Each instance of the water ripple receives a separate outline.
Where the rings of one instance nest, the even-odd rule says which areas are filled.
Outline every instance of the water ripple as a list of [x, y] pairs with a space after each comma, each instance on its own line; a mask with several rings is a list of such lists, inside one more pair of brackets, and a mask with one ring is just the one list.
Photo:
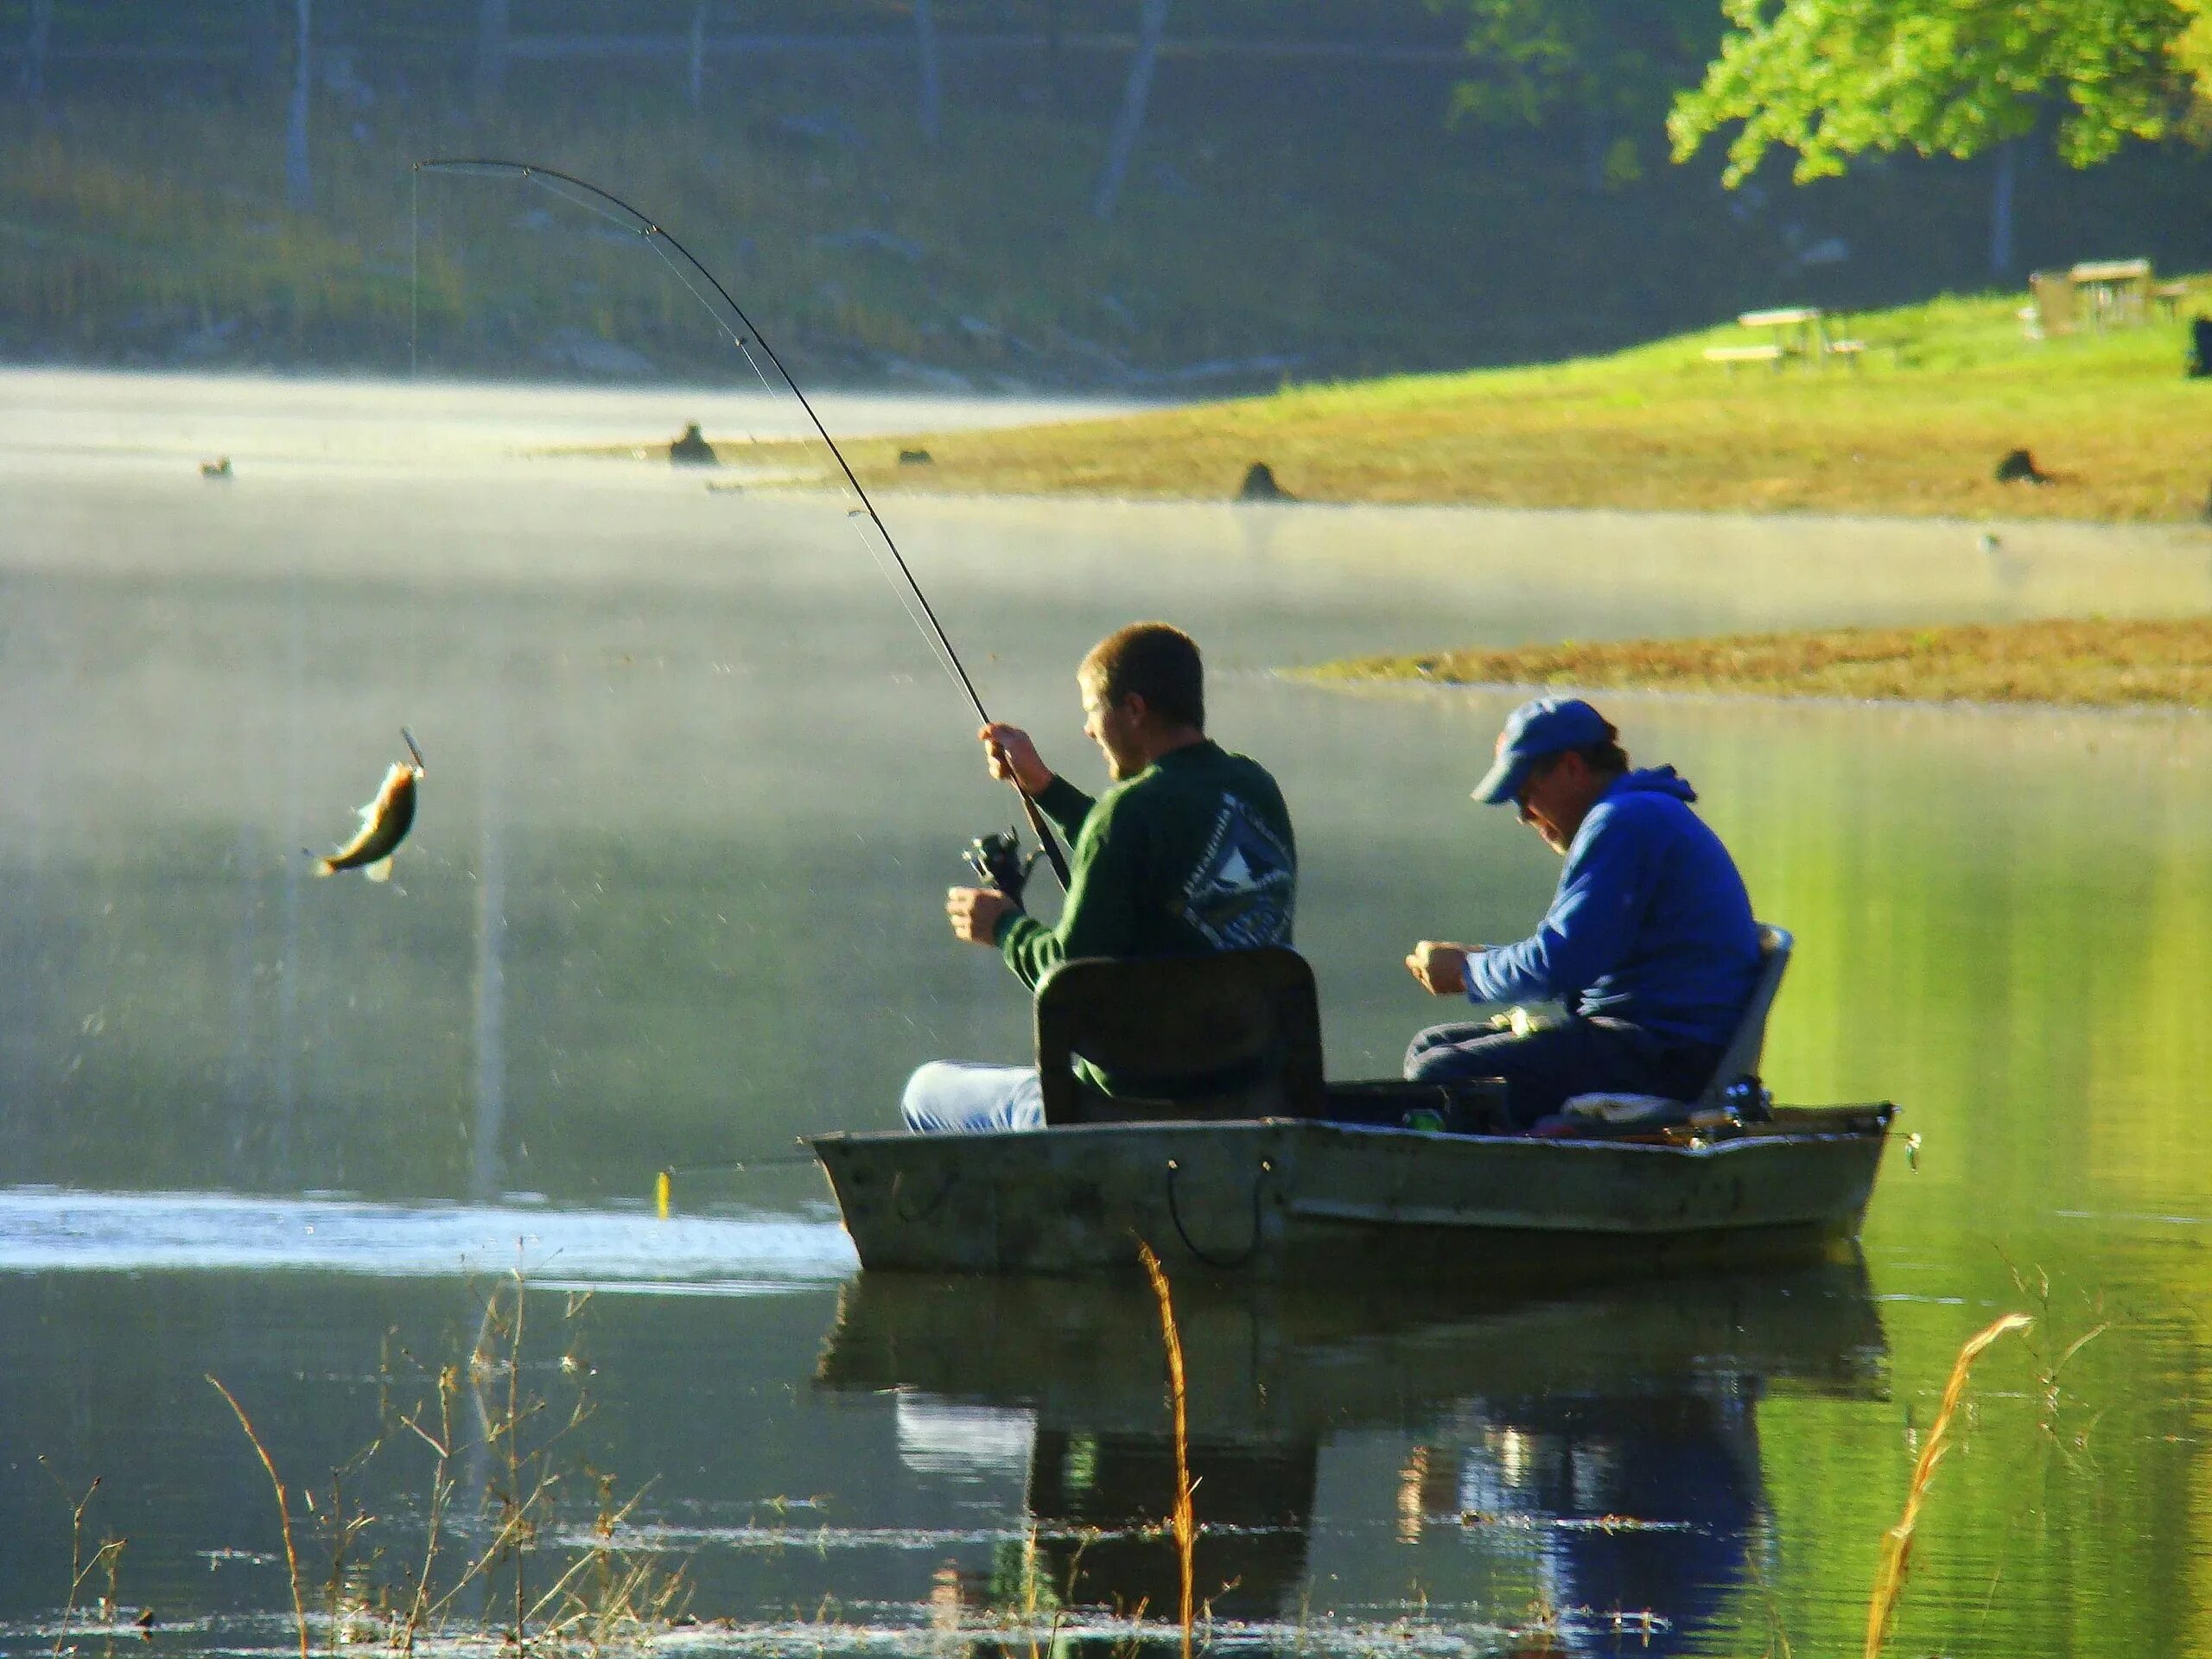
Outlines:
[[777, 1213], [658, 1219], [641, 1213], [454, 1205], [404, 1205], [335, 1198], [282, 1198], [219, 1192], [99, 1192], [20, 1188], [0, 1191], [0, 1273], [296, 1270], [392, 1277], [461, 1276], [521, 1268], [542, 1281], [603, 1288], [700, 1294], [758, 1294], [837, 1281], [858, 1265], [848, 1238], [834, 1220]]

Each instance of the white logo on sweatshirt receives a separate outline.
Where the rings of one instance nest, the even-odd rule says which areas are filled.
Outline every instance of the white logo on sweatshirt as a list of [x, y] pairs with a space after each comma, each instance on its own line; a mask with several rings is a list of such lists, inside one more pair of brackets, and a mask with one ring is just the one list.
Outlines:
[[1217, 950], [1252, 949], [1290, 943], [1295, 870], [1288, 849], [1236, 796], [1224, 794], [1222, 810], [1183, 893], [1181, 918]]

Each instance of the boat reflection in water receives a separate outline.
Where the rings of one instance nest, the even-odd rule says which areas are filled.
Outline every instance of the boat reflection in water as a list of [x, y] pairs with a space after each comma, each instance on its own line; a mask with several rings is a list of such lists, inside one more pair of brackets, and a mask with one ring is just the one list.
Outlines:
[[[1407, 1603], [1416, 1580], [1430, 1620], [1478, 1651], [1659, 1655], [1682, 1650], [1713, 1625], [1766, 1529], [1757, 1411], [1769, 1388], [1865, 1397], [1878, 1390], [1886, 1348], [1863, 1267], [1856, 1260], [1813, 1268], [1659, 1285], [1484, 1308], [1395, 1292], [1354, 1298], [1186, 1284], [1175, 1293], [1188, 1379], [1189, 1460], [1197, 1487], [1196, 1592], [1220, 1637], [1248, 1649], [1353, 1646], [1420, 1609]], [[1046, 1623], [1067, 1646], [1129, 1646], [1135, 1632], [1082, 1616], [1173, 1621], [1179, 1598], [1176, 1550], [1159, 1525], [1174, 1491], [1174, 1460], [1156, 1307], [1141, 1286], [865, 1274], [849, 1288], [818, 1369], [817, 1387], [899, 1393], [901, 1456], [911, 1470], [1026, 1465], [1025, 1508], [1033, 1548], [940, 1567], [932, 1599], [937, 1624], [972, 1636], [979, 1649], [1035, 1648]]]

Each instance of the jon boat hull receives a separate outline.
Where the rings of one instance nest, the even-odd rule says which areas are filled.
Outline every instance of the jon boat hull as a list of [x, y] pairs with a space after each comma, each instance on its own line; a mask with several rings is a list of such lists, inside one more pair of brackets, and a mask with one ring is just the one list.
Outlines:
[[1570, 1141], [1459, 1135], [1296, 1120], [1093, 1124], [984, 1136], [837, 1133], [813, 1140], [865, 1268], [944, 1273], [1077, 1274], [1129, 1269], [1141, 1237], [1173, 1268], [1276, 1279], [1408, 1274], [1552, 1279], [1674, 1269], [1699, 1262], [1815, 1259], [1857, 1234], [1877, 1172], [1891, 1109], [1884, 1106], [1779, 1113], [1774, 1125], [1720, 1139], [1684, 1135], [1645, 1141]]

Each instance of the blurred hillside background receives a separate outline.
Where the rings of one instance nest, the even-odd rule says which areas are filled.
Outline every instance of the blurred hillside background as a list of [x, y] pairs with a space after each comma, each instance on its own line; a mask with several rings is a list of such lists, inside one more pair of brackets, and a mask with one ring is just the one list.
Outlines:
[[1697, 84], [1724, 29], [1718, 0], [0, 0], [0, 358], [23, 362], [728, 382], [746, 372], [664, 267], [632, 238], [530, 186], [411, 174], [428, 155], [518, 156], [609, 187], [666, 225], [727, 282], [803, 378], [850, 386], [1198, 395], [1357, 375], [1546, 359], [1610, 348], [1770, 305], [1864, 308], [2017, 284], [2034, 267], [2146, 255], [2163, 270], [2212, 266], [2212, 156], [2181, 139], [2133, 145], [2087, 170], [2059, 159], [2051, 123], [1966, 161], [1866, 156], [1845, 177], [1794, 186], [1787, 155], [1726, 190], [1719, 144], [1673, 163], [1662, 124], [1674, 93]]

